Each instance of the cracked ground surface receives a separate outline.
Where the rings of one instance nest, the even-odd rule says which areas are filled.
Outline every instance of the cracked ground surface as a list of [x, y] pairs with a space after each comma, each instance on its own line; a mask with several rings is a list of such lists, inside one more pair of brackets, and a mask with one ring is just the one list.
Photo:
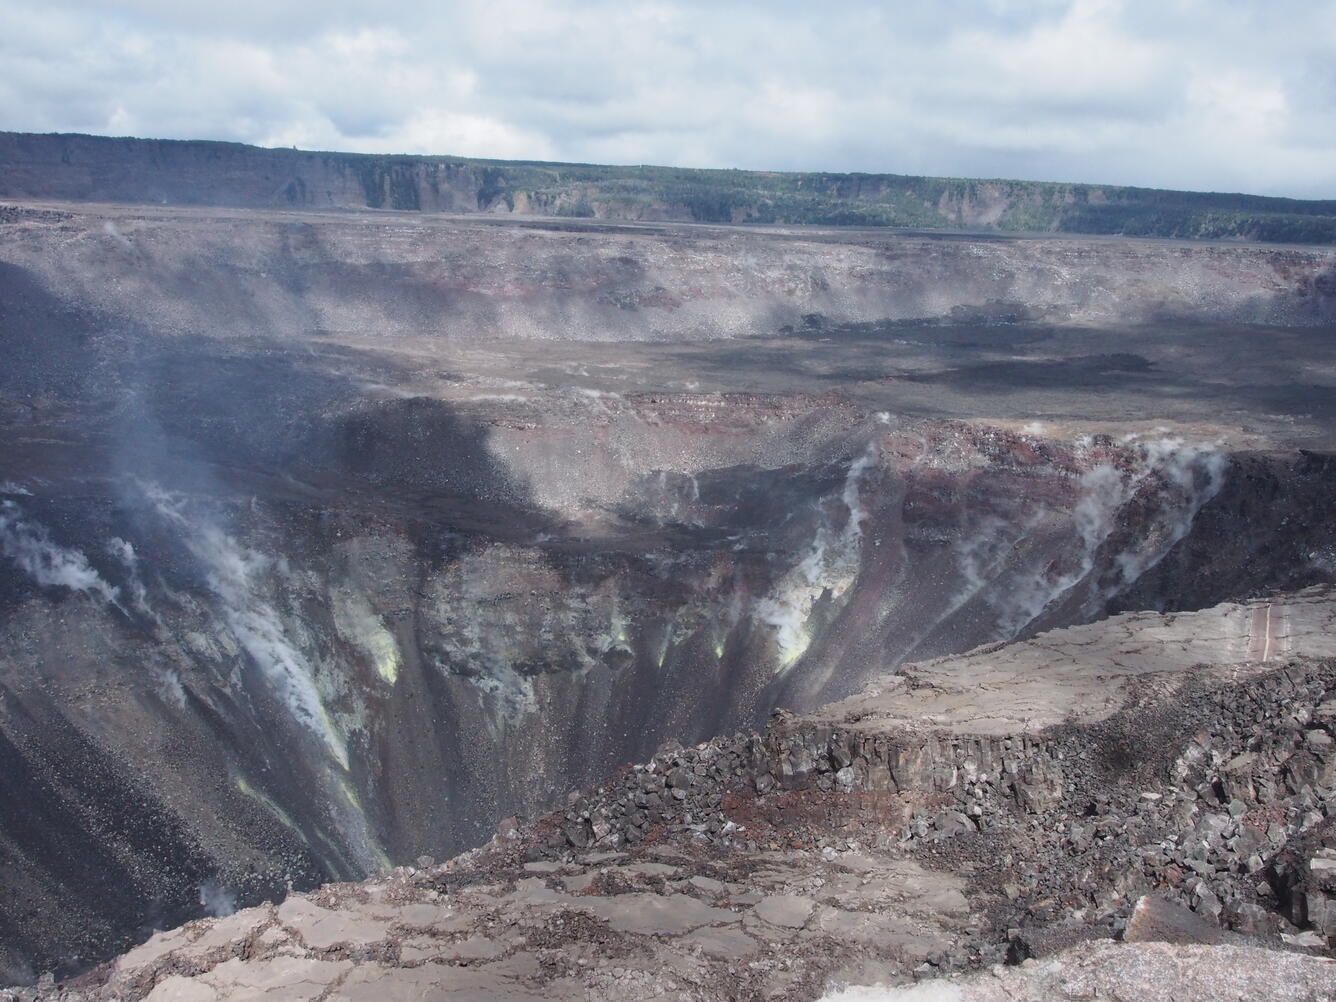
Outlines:
[[844, 978], [875, 978], [941, 955], [972, 921], [962, 879], [877, 850], [826, 854], [792, 851], [727, 856], [660, 845], [629, 852], [596, 852], [557, 862], [513, 863], [499, 844], [438, 867], [404, 869], [362, 884], [336, 885], [220, 919], [198, 921], [156, 936], [94, 975], [105, 983], [85, 986], [90, 997], [167, 1002], [238, 1002], [250, 999], [337, 1000], [691, 998], [818, 993], [831, 960]]

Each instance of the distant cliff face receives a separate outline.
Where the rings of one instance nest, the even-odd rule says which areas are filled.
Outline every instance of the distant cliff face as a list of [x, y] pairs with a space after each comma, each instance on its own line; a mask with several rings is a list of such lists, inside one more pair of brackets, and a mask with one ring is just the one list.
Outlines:
[[518, 213], [606, 220], [903, 227], [1101, 234], [1327, 244], [1336, 243], [1336, 202], [1080, 184], [932, 178], [887, 174], [792, 173], [473, 160], [451, 157], [361, 155], [260, 148], [231, 143], [0, 133], [0, 198], [53, 199], [264, 208], [349, 208], [436, 212]]
[[407, 157], [366, 157], [260, 148], [228, 143], [108, 139], [86, 136], [47, 136], [0, 133], [0, 197], [243, 207], [362, 208], [447, 212], [477, 211], [487, 172], [458, 161]]

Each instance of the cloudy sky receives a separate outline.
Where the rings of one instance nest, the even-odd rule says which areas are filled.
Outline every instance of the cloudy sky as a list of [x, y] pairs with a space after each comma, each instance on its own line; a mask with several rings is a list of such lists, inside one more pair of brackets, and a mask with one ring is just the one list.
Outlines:
[[684, 0], [357, 0], [0, 0], [0, 129], [235, 140], [271, 146], [621, 163], [1034, 178], [1336, 197], [1336, 0], [910, 0], [867, 2]]

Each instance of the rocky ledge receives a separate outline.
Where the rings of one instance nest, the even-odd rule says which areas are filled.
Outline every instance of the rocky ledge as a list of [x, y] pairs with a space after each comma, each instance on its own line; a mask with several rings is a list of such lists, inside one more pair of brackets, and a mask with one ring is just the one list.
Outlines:
[[[428, 859], [361, 884], [342, 884], [164, 933], [74, 982], [11, 990], [0, 998], [201, 1002], [249, 999], [740, 999], [887, 998], [1122, 997], [1331, 999], [1336, 987], [1336, 680], [1336, 593], [1313, 590], [1174, 616], [1139, 613], [911, 667], [858, 696], [802, 717], [778, 713], [764, 734], [727, 736], [693, 748], [670, 747], [534, 822], [503, 821], [492, 843], [440, 866]], [[933, 995], [846, 986], [906, 984], [931, 981]]]

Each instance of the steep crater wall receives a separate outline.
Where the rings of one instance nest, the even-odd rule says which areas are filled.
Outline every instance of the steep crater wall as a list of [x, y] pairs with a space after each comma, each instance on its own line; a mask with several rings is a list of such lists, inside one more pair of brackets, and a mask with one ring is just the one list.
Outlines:
[[[575, 524], [525, 500], [523, 489], [479, 458], [472, 489], [406, 480], [411, 453], [385, 467], [389, 450], [310, 452], [304, 478], [163, 464], [148, 477], [4, 484], [0, 545], [5, 560], [1, 718], [11, 797], [32, 809], [5, 819], [10, 964], [72, 967], [120, 948], [142, 929], [330, 879], [349, 879], [424, 854], [441, 857], [483, 841], [501, 816], [543, 812], [567, 789], [592, 783], [622, 762], [644, 759], [669, 737], [691, 742], [760, 722], [776, 704], [810, 709], [899, 664], [1097, 617], [1212, 518], [1240, 468], [1285, 470], [1281, 495], [1246, 523], [1253, 539], [1274, 538], [1274, 561], [1253, 561], [1239, 582], [1252, 589], [1293, 580], [1288, 549], [1330, 546], [1326, 527], [1315, 522], [1301, 543], [1289, 537], [1287, 498], [1332, 487], [1325, 464], [1296, 479], [1286, 458], [1228, 457], [1204, 446], [1092, 439], [1075, 445], [950, 424], [890, 429], [875, 419], [805, 446], [805, 462], [774, 469], [745, 465], [638, 478], [618, 503]], [[384, 427], [364, 416], [312, 434], [311, 442], [390, 433], [398, 408], [387, 409]], [[86, 868], [113, 875], [95, 898], [82, 891]], [[124, 790], [108, 804], [97, 790]]]
[[769, 336], [783, 328], [801, 329], [811, 316], [833, 324], [944, 318], [965, 322], [1131, 323], [1176, 320], [1313, 325], [1336, 318], [1336, 251], [1083, 239], [946, 238], [825, 231], [768, 232], [721, 228], [591, 228], [569, 232], [558, 226], [327, 215], [295, 216], [106, 207], [61, 214], [22, 211], [1, 226], [0, 257], [61, 297], [165, 332], [298, 338], [311, 336], [393, 338], [405, 347], [438, 351], [445, 342], [486, 339], [576, 341], [674, 341]]

